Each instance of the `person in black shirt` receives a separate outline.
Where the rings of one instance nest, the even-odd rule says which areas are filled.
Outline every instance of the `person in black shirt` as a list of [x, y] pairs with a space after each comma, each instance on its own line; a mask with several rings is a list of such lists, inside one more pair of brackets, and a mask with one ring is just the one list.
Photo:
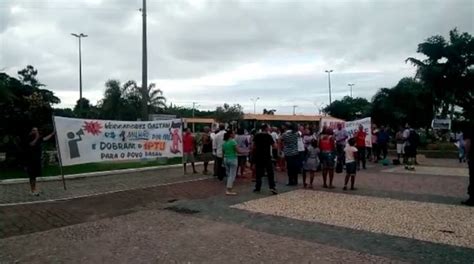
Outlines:
[[39, 193], [36, 189], [36, 178], [41, 176], [42, 164], [42, 145], [43, 141], [49, 140], [54, 134], [54, 132], [49, 135], [45, 137], [40, 135], [37, 127], [33, 127], [29, 135], [27, 142], [27, 165], [26, 167], [30, 182], [31, 192], [34, 195], [38, 197]]
[[213, 152], [212, 145], [212, 140], [210, 134], [210, 128], [206, 126], [203, 130], [202, 137], [202, 159], [204, 163], [204, 169], [203, 174], [207, 175], [208, 173], [208, 167], [209, 161], [213, 160], [212, 150]]
[[469, 198], [461, 203], [468, 206], [474, 206], [474, 152], [473, 143], [474, 131], [474, 127], [472, 124], [468, 126], [468, 128], [464, 133], [464, 144], [466, 156], [468, 161], [469, 175], [469, 179], [468, 192]]
[[274, 141], [272, 137], [269, 133], [269, 129], [268, 125], [264, 124], [261, 127], [261, 132], [255, 135], [253, 141], [253, 146], [252, 151], [256, 169], [256, 184], [254, 192], [260, 192], [261, 187], [262, 183], [262, 178], [266, 172], [268, 178], [268, 182], [270, 190], [273, 194], [277, 194], [275, 187], [274, 173], [271, 152], [272, 154], [272, 148], [276, 147], [276, 143]]

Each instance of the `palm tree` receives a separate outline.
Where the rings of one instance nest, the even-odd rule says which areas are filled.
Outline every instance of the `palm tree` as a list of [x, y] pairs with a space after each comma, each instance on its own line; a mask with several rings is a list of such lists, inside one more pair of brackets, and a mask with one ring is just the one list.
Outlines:
[[161, 109], [167, 108], [166, 107], [166, 99], [163, 95], [163, 91], [159, 88], [155, 89], [156, 86], [155, 83], [152, 83], [148, 86], [147, 91], [147, 95], [146, 100], [149, 111], [150, 112], [155, 112]]

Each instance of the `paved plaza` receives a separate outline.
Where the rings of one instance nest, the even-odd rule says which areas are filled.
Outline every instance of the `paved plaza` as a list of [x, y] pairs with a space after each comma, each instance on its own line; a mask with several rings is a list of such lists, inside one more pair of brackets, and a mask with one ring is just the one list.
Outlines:
[[465, 195], [468, 178], [464, 173], [466, 168], [452, 160], [440, 160], [420, 159], [421, 164], [415, 172], [406, 172], [403, 168], [371, 164], [357, 175], [356, 191], [342, 191], [343, 174], [335, 174], [336, 190], [321, 189], [321, 176], [317, 177], [314, 190], [285, 187], [285, 174], [278, 173], [279, 196], [272, 196], [264, 187], [261, 193], [252, 193], [253, 183], [248, 179], [238, 179], [236, 185], [237, 197], [224, 196], [224, 184], [212, 177], [200, 174], [183, 176], [179, 168], [68, 180], [68, 191], [62, 190], [61, 181], [42, 182], [43, 195], [38, 198], [27, 195], [27, 184], [14, 184], [0, 185], [0, 263], [470, 263], [474, 263], [474, 209], [458, 205]]

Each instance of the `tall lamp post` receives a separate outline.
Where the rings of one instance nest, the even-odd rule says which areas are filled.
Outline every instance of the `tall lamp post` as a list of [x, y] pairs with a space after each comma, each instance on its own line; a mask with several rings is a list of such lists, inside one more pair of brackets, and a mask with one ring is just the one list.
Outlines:
[[328, 78], [329, 94], [329, 104], [333, 103], [332, 102], [331, 91], [331, 82], [330, 75], [332, 71], [333, 73], [333, 70], [326, 70], [324, 71], [328, 74]]
[[142, 0], [142, 7], [140, 11], [142, 12], [142, 90], [141, 88], [142, 95], [142, 117], [144, 121], [148, 120], [148, 111], [147, 100], [148, 94], [147, 87], [148, 89], [147, 74], [147, 17], [146, 0]]
[[[83, 99], [82, 98], [82, 67], [81, 48], [81, 38], [83, 38], [88, 37], [88, 36], [82, 33], [77, 34], [73, 33], [70, 34], [78, 39], [79, 45], [79, 94], [80, 92], [79, 100]], [[82, 102], [80, 102], [80, 108], [82, 108]]]
[[353, 92], [352, 94], [353, 88], [353, 86], [356, 84], [352, 83], [349, 83], [348, 85], [350, 88], [350, 96], [352, 99], [353, 96]]
[[251, 98], [252, 103], [253, 101], [254, 107], [254, 114], [256, 114], [256, 105], [257, 101], [261, 98], [259, 97], [255, 97], [257, 98]]
[[299, 106], [296, 105], [291, 106], [293, 107], [293, 115], [297, 114], [296, 113], [296, 108]]

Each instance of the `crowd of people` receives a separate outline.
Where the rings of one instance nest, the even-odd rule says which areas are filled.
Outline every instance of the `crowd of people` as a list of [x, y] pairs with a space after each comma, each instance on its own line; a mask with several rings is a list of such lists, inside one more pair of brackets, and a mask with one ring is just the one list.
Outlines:
[[[193, 134], [190, 129], [186, 129], [182, 138], [183, 146], [183, 170], [187, 174], [187, 164], [191, 163], [193, 173], [197, 173], [195, 165], [195, 156], [197, 152], [204, 164], [203, 174], [209, 174], [209, 162], [214, 161], [213, 173], [215, 177], [222, 181], [227, 178], [225, 195], [237, 195], [233, 188], [235, 179], [239, 177], [244, 177], [249, 163], [251, 176], [256, 181], [254, 192], [261, 192], [262, 178], [266, 176], [268, 180], [268, 186], [272, 194], [277, 194], [275, 182], [275, 170], [286, 171], [288, 177], [287, 186], [298, 186], [298, 174], [302, 174], [303, 188], [313, 188], [316, 171], [322, 173], [323, 188], [333, 189], [334, 173], [342, 173], [345, 167], [346, 174], [343, 190], [347, 190], [350, 179], [350, 189], [355, 190], [355, 178], [358, 170], [365, 169], [367, 161], [381, 162], [388, 165], [387, 150], [391, 135], [385, 127], [378, 128], [373, 126], [371, 132], [371, 144], [367, 144], [367, 133], [361, 124], [357, 132], [350, 135], [340, 123], [334, 131], [328, 127], [319, 128], [306, 125], [295, 125], [291, 123], [286, 123], [279, 128], [263, 124], [257, 129], [248, 132], [243, 129], [226, 128], [222, 123], [214, 132], [207, 126], [199, 133]], [[417, 132], [407, 124], [394, 134], [396, 145], [397, 159], [393, 160], [393, 164], [404, 164], [406, 169], [413, 170], [416, 162], [417, 149], [420, 140]], [[29, 177], [32, 194], [37, 196], [39, 193], [36, 188], [36, 178], [41, 175], [41, 164], [42, 142], [52, 139], [53, 133], [43, 137], [35, 126], [31, 131], [27, 141], [26, 162], [25, 167]], [[458, 143], [463, 152], [459, 162], [467, 160], [469, 167], [469, 182], [468, 193], [470, 198], [462, 203], [474, 207], [474, 163], [472, 159], [473, 151], [471, 140], [474, 133], [471, 126], [462, 136]]]
[[[342, 124], [338, 124], [335, 130], [328, 127], [319, 128], [314, 126], [286, 123], [278, 128], [263, 124], [258, 128], [249, 132], [241, 128], [233, 129], [221, 125], [213, 132], [208, 126], [194, 136], [188, 128], [183, 137], [183, 147], [184, 153], [183, 164], [185, 174], [187, 163], [191, 163], [194, 172], [196, 172], [193, 153], [199, 153], [204, 164], [204, 174], [209, 174], [208, 165], [210, 161], [214, 160], [213, 175], [221, 181], [227, 177], [226, 195], [236, 195], [233, 186], [236, 178], [245, 177], [246, 168], [250, 167], [249, 173], [256, 183], [254, 191], [260, 192], [262, 185], [262, 178], [266, 176], [271, 193], [278, 194], [275, 185], [275, 170], [286, 171], [288, 177], [287, 186], [298, 186], [298, 177], [301, 173], [304, 188], [313, 188], [316, 172], [322, 173], [323, 188], [333, 189], [334, 174], [346, 171], [344, 190], [348, 190], [348, 184], [350, 179], [350, 189], [355, 190], [355, 178], [357, 170], [366, 169], [367, 161], [381, 162], [388, 166], [388, 145], [391, 139], [389, 131], [383, 126], [379, 128], [373, 125], [371, 133], [371, 144], [366, 144], [367, 132], [361, 124], [357, 132], [350, 136]], [[402, 126], [395, 136], [398, 157], [394, 162], [399, 164], [404, 163], [406, 169], [413, 169], [416, 162], [416, 149], [419, 143], [419, 138], [415, 130], [411, 129], [407, 124], [403, 130]]]

